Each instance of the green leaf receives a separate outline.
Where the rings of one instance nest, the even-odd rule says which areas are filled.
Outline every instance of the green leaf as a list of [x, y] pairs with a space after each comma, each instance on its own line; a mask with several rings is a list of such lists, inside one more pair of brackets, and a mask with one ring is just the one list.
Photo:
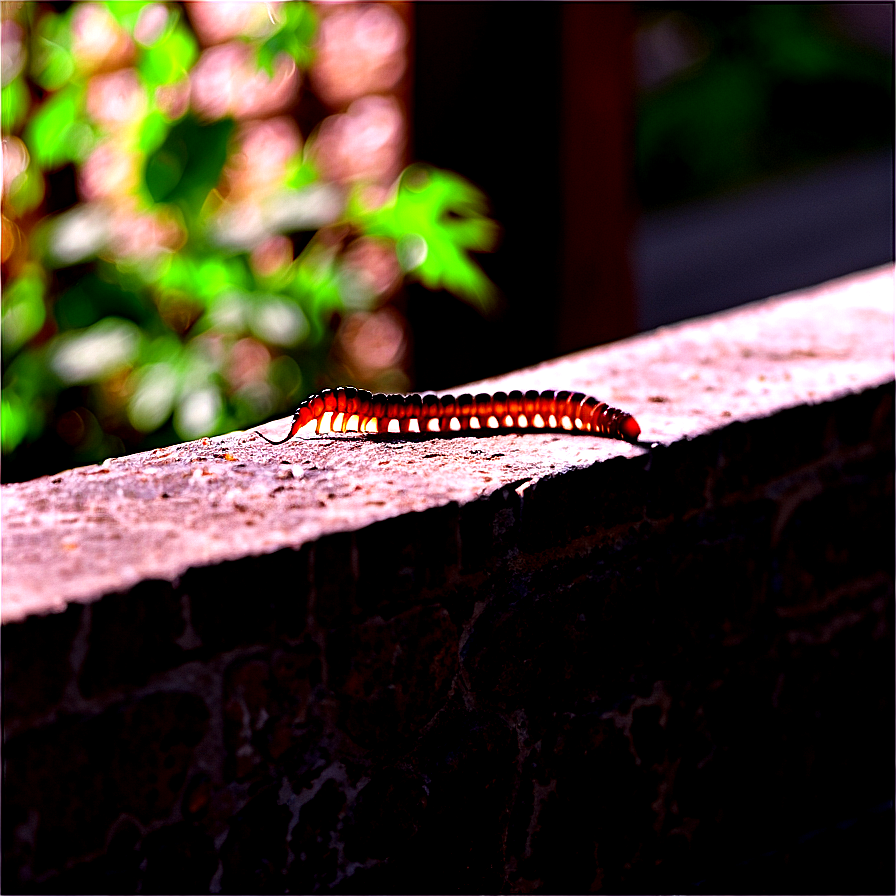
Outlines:
[[205, 125], [189, 114], [173, 126], [159, 149], [148, 157], [144, 174], [145, 184], [153, 201], [177, 203], [186, 213], [197, 215], [211, 190], [217, 185], [226, 159], [228, 142], [234, 126], [233, 119], [225, 119]]
[[278, 55], [283, 54], [292, 58], [298, 62], [297, 57], [301, 55], [302, 48], [297, 39], [287, 31], [280, 31], [267, 40], [258, 47], [256, 58], [258, 68], [264, 70], [269, 77], [273, 77], [275, 62]]
[[123, 317], [133, 321], [146, 331], [153, 327], [157, 320], [156, 308], [147, 298], [141, 287], [128, 288], [123, 279], [116, 277], [117, 269], [111, 269], [106, 277], [100, 276], [95, 272], [88, 272], [79, 277], [72, 286], [56, 297], [53, 306], [53, 314], [60, 330], [79, 330], [88, 327], [109, 316]]
[[210, 255], [196, 261], [196, 294], [205, 299], [211, 304], [219, 296], [230, 290], [236, 289], [244, 290], [249, 288], [249, 278], [245, 263], [242, 258], [226, 258], [215, 255]]
[[[45, 287], [45, 278], [42, 268], [33, 262], [27, 264], [20, 275], [14, 279], [12, 283], [7, 286], [2, 295], [2, 304], [4, 319], [4, 328], [8, 322], [6, 316], [14, 306], [30, 307], [38, 305], [43, 309], [43, 299]], [[41, 323], [35, 323], [33, 327], [29, 326], [32, 332], [25, 338], [29, 338], [42, 326], [44, 315], [42, 310], [39, 315]], [[2, 335], [5, 347], [8, 335], [5, 331]], [[33, 321], [36, 313], [32, 310], [29, 314]], [[14, 312], [18, 315], [22, 312]]]
[[227, 258], [212, 254], [206, 255], [193, 255], [182, 252], [173, 255], [168, 266], [158, 277], [156, 285], [159, 290], [183, 293], [195, 300], [199, 300], [212, 309], [219, 303], [225, 303], [231, 293], [250, 290], [251, 279], [244, 257]]
[[72, 84], [49, 97], [32, 117], [25, 130], [25, 139], [34, 160], [42, 170], [54, 169], [68, 162], [81, 162], [92, 148], [93, 134], [89, 126], [82, 120], [83, 86]]
[[284, 180], [284, 186], [297, 191], [320, 180], [320, 175], [312, 161], [300, 152], [287, 162]]
[[164, 142], [171, 128], [170, 122], [158, 109], [153, 109], [145, 116], [140, 124], [138, 147], [141, 153], [148, 155], [157, 151]]
[[25, 170], [13, 180], [10, 189], [8, 200], [11, 210], [18, 216], [37, 207], [43, 199], [45, 190], [44, 178], [36, 165], [29, 163]]
[[151, 5], [143, 0], [115, 0], [115, 2], [107, 2], [102, 5], [109, 12], [119, 25], [131, 35], [133, 35], [136, 24], [142, 11], [146, 6]]
[[177, 253], [172, 256], [168, 265], [158, 277], [157, 285], [160, 290], [168, 290], [181, 291], [187, 293], [194, 293], [196, 286], [196, 274], [193, 262], [190, 256], [185, 253]]
[[384, 236], [394, 241], [399, 260], [406, 272], [417, 278], [429, 289], [445, 289], [484, 311], [492, 310], [496, 300], [496, 288], [469, 255], [471, 251], [490, 251], [496, 246], [499, 230], [497, 224], [486, 216], [487, 202], [484, 194], [464, 179], [452, 173], [414, 164], [403, 173], [392, 199], [378, 209], [368, 210], [361, 207], [357, 196], [352, 199], [349, 215], [362, 231], [372, 236]]
[[28, 346], [11, 359], [4, 358], [5, 369], [3, 377], [3, 387], [13, 387], [17, 394], [30, 403], [48, 391], [47, 383], [59, 384], [46, 362], [46, 349], [42, 346], [38, 347]]
[[13, 452], [24, 439], [29, 429], [29, 415], [28, 406], [12, 388], [4, 388], [0, 394], [0, 444], [5, 455]]
[[307, 69], [313, 58], [312, 44], [317, 28], [317, 17], [310, 3], [300, 2], [283, 3], [278, 10], [278, 15], [282, 16], [282, 26], [270, 37], [259, 45], [256, 54], [256, 62], [259, 68], [265, 70], [269, 76], [273, 76], [276, 57], [282, 53], [292, 58], [300, 69]]
[[313, 43], [317, 33], [319, 18], [313, 4], [304, 2], [293, 2], [283, 4], [279, 10], [285, 14], [284, 30], [290, 30], [299, 40], [303, 44], [309, 46]]
[[45, 52], [42, 69], [35, 74], [34, 79], [39, 86], [46, 90], [53, 91], [59, 89], [70, 81], [75, 71], [75, 63], [73, 54], [57, 44], [46, 43], [43, 48]]
[[345, 305], [339, 269], [332, 253], [323, 251], [310, 244], [293, 264], [294, 277], [287, 287], [288, 292], [296, 298], [306, 313], [310, 327], [310, 341], [315, 344], [325, 337], [328, 331], [329, 319], [333, 312], [343, 309]]
[[196, 289], [197, 295], [212, 298], [234, 286], [233, 270], [227, 259], [216, 256], [210, 256], [199, 260], [196, 264]]
[[830, 34], [818, 27], [818, 21], [810, 7], [808, 12], [787, 4], [770, 5], [766, 10], [763, 4], [757, 4], [748, 19], [749, 29], [761, 54], [764, 63], [789, 79], [810, 81], [828, 78], [842, 77], [847, 73], [844, 69], [844, 62], [848, 62], [850, 53]]
[[14, 133], [25, 119], [31, 102], [30, 93], [23, 77], [16, 77], [0, 90], [0, 107], [2, 107], [2, 134], [7, 135]]
[[199, 50], [195, 38], [187, 28], [180, 24], [169, 30], [151, 46], [143, 49], [137, 67], [141, 76], [148, 87], [173, 84], [186, 78], [198, 56]]
[[50, 370], [46, 360], [46, 351], [42, 348], [26, 347], [9, 362], [3, 378], [3, 406], [0, 415], [0, 427], [3, 433], [4, 452], [12, 451], [25, 438], [38, 438], [45, 427], [45, 415], [54, 403], [59, 389], [59, 382]]
[[2, 324], [1, 329], [3, 350], [9, 352], [16, 352], [29, 340], [41, 330], [46, 318], [46, 308], [44, 300], [44, 280], [40, 267], [31, 263], [20, 276], [13, 281], [5, 290], [2, 297]]
[[43, 90], [54, 91], [69, 83], [76, 70], [74, 57], [71, 50], [72, 41], [70, 25], [67, 16], [48, 14], [40, 17], [37, 22], [32, 43], [31, 73], [34, 80]]
[[174, 369], [179, 371], [182, 365], [182, 356], [184, 352], [184, 345], [179, 338], [170, 332], [166, 332], [144, 344], [141, 350], [140, 361], [142, 365], [165, 363], [171, 365]]

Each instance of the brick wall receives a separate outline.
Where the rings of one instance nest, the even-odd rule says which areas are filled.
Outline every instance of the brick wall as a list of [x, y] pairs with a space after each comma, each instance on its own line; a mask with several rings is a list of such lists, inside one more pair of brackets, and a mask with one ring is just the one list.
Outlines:
[[569, 434], [520, 434], [444, 439], [330, 437], [271, 448], [251, 434], [232, 434], [3, 488], [3, 892], [651, 892], [681, 890], [744, 892], [892, 892], [894, 756], [893, 273], [888, 269], [645, 335], [489, 382], [488, 388], [581, 388], [635, 413], [646, 440], [637, 446]]

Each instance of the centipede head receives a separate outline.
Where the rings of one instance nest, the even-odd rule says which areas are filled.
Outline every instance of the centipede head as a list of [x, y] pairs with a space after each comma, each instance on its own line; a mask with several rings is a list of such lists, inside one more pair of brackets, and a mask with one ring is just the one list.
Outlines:
[[634, 417], [629, 415], [620, 422], [620, 430], [625, 440], [632, 442], [636, 442], [641, 432], [640, 427]]

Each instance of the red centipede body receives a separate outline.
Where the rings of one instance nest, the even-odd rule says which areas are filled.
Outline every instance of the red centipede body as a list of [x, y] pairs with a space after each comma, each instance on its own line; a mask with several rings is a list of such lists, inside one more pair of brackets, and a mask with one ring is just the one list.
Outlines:
[[274, 441], [263, 436], [270, 444], [283, 444], [310, 422], [316, 422], [315, 432], [320, 433], [326, 419], [331, 431], [346, 432], [351, 420], [357, 418], [357, 429], [365, 433], [372, 421], [378, 432], [387, 431], [391, 420], [397, 420], [402, 433], [410, 432], [411, 421], [416, 420], [420, 432], [449, 432], [454, 420], [461, 431], [470, 429], [474, 419], [480, 429], [495, 428], [518, 430], [578, 430], [609, 438], [635, 442], [642, 431], [633, 416], [583, 393], [564, 391], [519, 391], [454, 395], [375, 393], [351, 387], [338, 387], [324, 390], [304, 400], [295, 412], [289, 433], [282, 440]]

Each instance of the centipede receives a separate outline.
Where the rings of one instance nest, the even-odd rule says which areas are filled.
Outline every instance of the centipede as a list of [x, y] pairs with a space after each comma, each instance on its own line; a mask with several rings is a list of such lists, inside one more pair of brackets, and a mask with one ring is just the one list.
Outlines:
[[584, 393], [567, 391], [519, 391], [453, 395], [385, 393], [374, 393], [348, 386], [322, 390], [302, 401], [296, 410], [288, 433], [282, 440], [273, 440], [258, 432], [271, 445], [280, 445], [293, 438], [299, 431], [313, 422], [318, 435], [322, 431], [376, 433], [394, 431], [411, 433], [413, 423], [419, 433], [463, 432], [474, 429], [561, 431], [579, 431], [607, 438], [636, 442], [641, 432], [640, 426], [632, 415]]

